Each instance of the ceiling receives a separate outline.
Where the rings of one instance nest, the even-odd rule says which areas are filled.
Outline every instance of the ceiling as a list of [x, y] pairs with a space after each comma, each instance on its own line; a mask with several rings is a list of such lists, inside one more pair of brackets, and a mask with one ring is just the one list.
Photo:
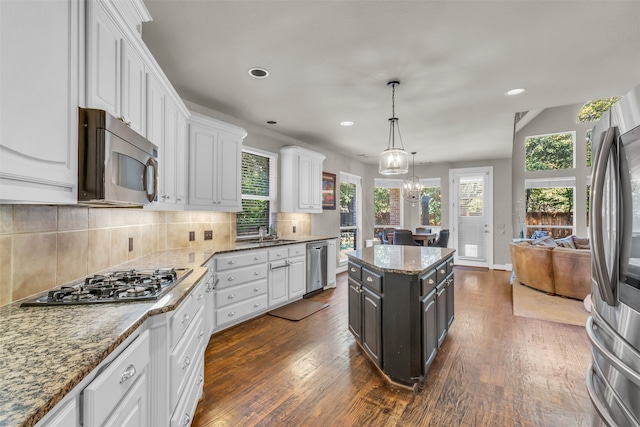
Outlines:
[[[640, 82], [640, 1], [537, 0], [490, 1], [312, 0], [278, 1], [219, 0], [145, 0], [153, 21], [143, 25], [143, 38], [181, 97], [201, 105], [306, 142], [369, 163], [377, 163], [377, 155], [387, 146], [391, 113], [391, 91], [386, 82], [397, 79], [402, 83], [396, 88], [395, 107], [406, 151], [417, 151], [417, 163], [479, 160], [511, 157], [515, 113], [577, 103], [623, 94]], [[256, 79], [247, 74], [251, 67], [262, 67], [271, 74], [265, 79]], [[505, 91], [522, 86], [528, 90], [523, 94], [507, 98]], [[356, 123], [346, 128], [338, 124], [346, 119]]]

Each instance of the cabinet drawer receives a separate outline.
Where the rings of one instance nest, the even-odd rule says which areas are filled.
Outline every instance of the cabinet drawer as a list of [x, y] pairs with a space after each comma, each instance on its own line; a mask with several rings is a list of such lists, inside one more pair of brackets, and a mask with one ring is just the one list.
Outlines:
[[[170, 344], [171, 348], [175, 346], [194, 318], [199, 309], [203, 306], [204, 299], [199, 297], [199, 293], [195, 291], [190, 294], [185, 299], [175, 311], [170, 320], [171, 335]], [[202, 291], [202, 287], [200, 285], [198, 289]]]
[[224, 307], [225, 308], [218, 309], [216, 313], [218, 326], [220, 326], [233, 321], [244, 317], [252, 313], [262, 311], [268, 307], [268, 299], [266, 294], [245, 301]]
[[179, 401], [178, 405], [170, 421], [170, 427], [177, 427], [190, 426], [197, 406], [197, 404], [199, 399], [202, 394], [204, 381], [203, 356], [198, 361], [198, 365], [194, 374], [189, 376], [187, 382], [187, 386]]
[[443, 281], [446, 277], [448, 273], [447, 272], [447, 262], [443, 262], [443, 263], [437, 266], [436, 269], [436, 279], [437, 283], [439, 283]]
[[132, 343], [99, 375], [83, 390], [83, 424], [87, 426], [97, 426], [102, 425], [136, 381], [145, 371], [149, 361], [149, 334], [146, 330]]
[[356, 264], [349, 262], [348, 265], [348, 272], [349, 276], [357, 280], [361, 280], [362, 267]]
[[369, 270], [365, 268], [362, 268], [362, 277], [361, 281], [368, 287], [380, 293], [382, 292], [382, 277], [377, 273]]
[[446, 262], [447, 274], [449, 274], [453, 271], [454, 265], [454, 261], [453, 257], [451, 257], [444, 262]]
[[281, 260], [284, 259], [288, 258], [288, 248], [285, 246], [281, 246], [283, 247], [279, 247], [272, 249], [271, 248], [268, 252], [268, 257], [269, 261]]
[[306, 255], [306, 245], [290, 245], [288, 248], [288, 256], [291, 257], [302, 256]]
[[253, 281], [267, 278], [267, 264], [262, 264], [229, 271], [226, 271], [222, 273], [218, 273], [218, 279], [217, 288], [220, 289]]
[[170, 397], [171, 409], [173, 410], [179, 399], [185, 389], [187, 382], [197, 363], [196, 363], [203, 354], [203, 347], [202, 343], [204, 339], [203, 310], [201, 310], [186, 334], [185, 339], [181, 341], [172, 352], [170, 356]]
[[424, 275], [420, 278], [421, 284], [421, 296], [427, 295], [430, 291], [434, 289], [437, 283], [436, 280], [437, 280], [436, 275], [436, 270], [431, 270]]
[[237, 303], [256, 296], [262, 295], [267, 293], [267, 280], [263, 279], [255, 282], [248, 283], [243, 285], [226, 288], [216, 292], [216, 308], [220, 308], [232, 304]]
[[216, 270], [220, 271], [253, 265], [255, 264], [262, 263], [267, 261], [267, 251], [262, 250], [260, 251], [253, 251], [243, 252], [239, 254], [225, 255], [221, 256], [216, 259]]

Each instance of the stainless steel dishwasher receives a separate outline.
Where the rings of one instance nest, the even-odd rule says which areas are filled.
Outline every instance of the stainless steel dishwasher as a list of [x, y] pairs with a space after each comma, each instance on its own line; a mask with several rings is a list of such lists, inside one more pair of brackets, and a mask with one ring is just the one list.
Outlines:
[[306, 285], [306, 294], [323, 289], [327, 283], [327, 241], [308, 243], [306, 249], [307, 274]]

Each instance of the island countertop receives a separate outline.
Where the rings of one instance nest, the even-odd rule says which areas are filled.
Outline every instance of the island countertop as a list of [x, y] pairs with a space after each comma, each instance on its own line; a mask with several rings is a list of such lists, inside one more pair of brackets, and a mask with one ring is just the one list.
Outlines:
[[449, 248], [430, 247], [395, 245], [377, 245], [370, 247], [356, 250], [347, 254], [348, 258], [354, 258], [360, 263], [365, 265], [385, 272], [401, 274], [414, 275], [425, 273], [432, 268], [443, 259], [453, 254], [456, 250]]

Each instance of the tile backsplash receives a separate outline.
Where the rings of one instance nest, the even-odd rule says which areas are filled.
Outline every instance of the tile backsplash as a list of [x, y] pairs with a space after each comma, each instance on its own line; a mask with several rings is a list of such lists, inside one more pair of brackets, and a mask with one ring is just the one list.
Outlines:
[[[70, 206], [19, 205], [0, 205], [0, 306], [17, 300], [159, 250], [206, 246], [212, 243], [225, 243], [235, 238], [235, 214], [214, 212], [161, 212], [143, 209], [117, 208], [94, 208]], [[204, 230], [213, 230], [214, 241], [204, 241]], [[195, 241], [189, 241], [189, 231], [195, 231]], [[129, 251], [129, 238], [133, 238], [133, 250]]]

